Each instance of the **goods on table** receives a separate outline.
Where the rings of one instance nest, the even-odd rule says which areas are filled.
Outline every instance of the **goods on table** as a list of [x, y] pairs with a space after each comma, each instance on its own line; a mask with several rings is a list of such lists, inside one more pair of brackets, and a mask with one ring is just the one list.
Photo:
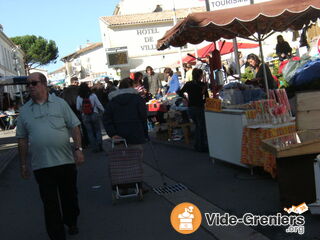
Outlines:
[[207, 98], [205, 104], [205, 109], [208, 110], [218, 112], [222, 111], [221, 110], [221, 102], [223, 102], [219, 99], [215, 98]]
[[250, 110], [246, 111], [246, 116], [248, 121], [248, 125], [261, 124], [275, 124], [288, 122], [292, 119], [292, 115], [290, 105], [286, 93], [284, 89], [278, 89], [269, 91], [270, 99], [255, 101], [249, 104], [250, 106]]

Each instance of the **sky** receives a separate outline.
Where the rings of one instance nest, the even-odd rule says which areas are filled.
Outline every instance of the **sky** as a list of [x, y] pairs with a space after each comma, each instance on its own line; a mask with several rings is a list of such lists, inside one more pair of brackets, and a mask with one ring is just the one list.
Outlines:
[[22, 0], [0, 0], [0, 22], [4, 29], [4, 33], [9, 37], [28, 35], [42, 36], [46, 39], [55, 41], [59, 51], [59, 56], [56, 64], [51, 64], [40, 67], [51, 72], [63, 66], [61, 58], [76, 51], [79, 46], [87, 43], [87, 41], [92, 42], [102, 42], [99, 25], [99, 17], [104, 16], [111, 16], [116, 6], [120, 0], [42, 0], [34, 0], [30, 1]]

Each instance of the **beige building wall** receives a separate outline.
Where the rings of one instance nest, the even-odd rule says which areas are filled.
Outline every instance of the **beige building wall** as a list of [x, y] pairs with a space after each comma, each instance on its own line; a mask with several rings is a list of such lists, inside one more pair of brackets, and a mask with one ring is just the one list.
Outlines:
[[[162, 12], [154, 13], [127, 15], [104, 17], [100, 17], [100, 30], [101, 32], [103, 45], [106, 50], [109, 48], [123, 47], [127, 47], [128, 55], [128, 66], [120, 67], [121, 73], [121, 78], [129, 76], [129, 72], [144, 71], [146, 66], [150, 65], [157, 71], [161, 71], [166, 67], [175, 67], [179, 66], [180, 56], [179, 48], [172, 47], [163, 51], [158, 51], [156, 48], [157, 40], [161, 38], [165, 33], [168, 30], [173, 27], [174, 21], [174, 12], [170, 10]], [[176, 11], [176, 15], [178, 19], [182, 19], [188, 15], [191, 11], [204, 11], [204, 8], [195, 8], [191, 9], [181, 9]], [[196, 46], [188, 43], [185, 47], [181, 48], [181, 56], [185, 57], [187, 53], [194, 52]], [[199, 48], [207, 44], [205, 42], [197, 46]]]
[[0, 76], [14, 76], [25, 75], [24, 64], [24, 52], [15, 45], [5, 34], [1, 25], [0, 26]]

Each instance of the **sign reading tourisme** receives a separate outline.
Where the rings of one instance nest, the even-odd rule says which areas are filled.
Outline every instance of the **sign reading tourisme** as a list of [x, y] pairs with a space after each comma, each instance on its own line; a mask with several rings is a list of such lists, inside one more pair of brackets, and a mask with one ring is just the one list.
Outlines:
[[221, 9], [232, 8], [248, 5], [250, 5], [250, 0], [209, 0], [210, 11], [219, 10]]
[[253, 4], [270, 1], [271, 0], [207, 0], [209, 1], [209, 5], [210, 11], [221, 10], [219, 9], [233, 8], [248, 5]]

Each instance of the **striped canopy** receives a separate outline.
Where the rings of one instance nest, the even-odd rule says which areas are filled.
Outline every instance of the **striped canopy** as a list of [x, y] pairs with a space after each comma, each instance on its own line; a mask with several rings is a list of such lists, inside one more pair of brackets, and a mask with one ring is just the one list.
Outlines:
[[[205, 40], [211, 42], [219, 40], [220, 38], [231, 39], [238, 37], [259, 41], [265, 39], [275, 31], [281, 32], [289, 29], [294, 30], [301, 30], [305, 24], [309, 24], [311, 21], [315, 22], [320, 16], [320, 0], [275, 0], [267, 2], [229, 9], [220, 10], [208, 12], [201, 12], [189, 14], [184, 20], [178, 23], [164, 34], [166, 35], [157, 41], [157, 50], [164, 50], [170, 46], [177, 47], [181, 47], [188, 43], [194, 44], [198, 44]], [[257, 33], [259, 37], [254, 36]]]

